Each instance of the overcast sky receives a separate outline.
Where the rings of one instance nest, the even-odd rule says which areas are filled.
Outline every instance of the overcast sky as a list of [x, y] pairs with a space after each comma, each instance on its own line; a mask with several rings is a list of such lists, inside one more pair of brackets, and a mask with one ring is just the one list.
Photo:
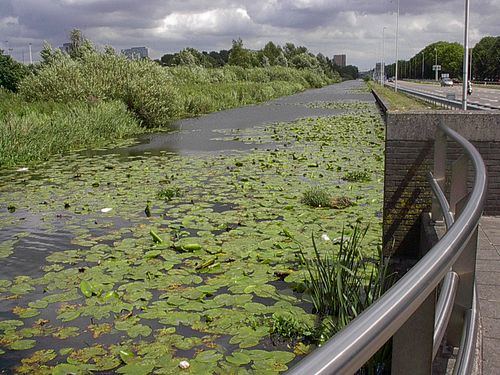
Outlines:
[[[237, 1], [219, 0], [0, 0], [0, 48], [10, 51], [15, 59], [28, 61], [28, 44], [32, 43], [34, 60], [38, 60], [38, 55], [44, 40], [57, 48], [67, 41], [68, 34], [74, 27], [79, 29], [99, 46], [110, 45], [118, 50], [135, 46], [148, 46], [151, 58], [158, 58], [165, 53], [177, 52], [185, 46], [207, 51], [231, 48], [231, 40], [241, 37], [246, 48], [259, 49], [269, 40], [281, 45], [287, 42], [306, 46], [310, 51], [331, 57], [335, 54], [347, 54], [347, 64], [357, 65], [362, 71], [371, 68], [381, 59], [383, 27], [385, 27], [385, 54], [387, 63], [395, 60], [396, 0], [241, 0]], [[400, 0], [399, 37], [399, 58], [409, 58], [427, 45], [438, 40], [463, 42], [464, 28], [464, 0]], [[485, 35], [500, 36], [500, 0], [470, 0], [470, 46], [474, 46]]]

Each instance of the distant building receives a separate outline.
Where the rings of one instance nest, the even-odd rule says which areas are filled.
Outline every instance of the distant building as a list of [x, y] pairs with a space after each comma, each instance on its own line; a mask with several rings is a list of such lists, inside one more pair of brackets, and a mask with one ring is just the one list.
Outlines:
[[373, 80], [378, 81], [382, 80], [381, 79], [382, 73], [382, 64], [379, 62], [378, 64], [377, 62], [374, 70], [373, 73]]
[[133, 47], [129, 49], [122, 49], [121, 52], [124, 55], [129, 59], [141, 59], [148, 58], [148, 48], [146, 47]]
[[344, 54], [340, 54], [342, 55], [334, 55], [333, 59], [335, 64], [340, 67], [345, 67], [346, 65], [346, 55]]
[[72, 47], [72, 43], [64, 43], [62, 47], [60, 47], [60, 49], [62, 52], [69, 53]]

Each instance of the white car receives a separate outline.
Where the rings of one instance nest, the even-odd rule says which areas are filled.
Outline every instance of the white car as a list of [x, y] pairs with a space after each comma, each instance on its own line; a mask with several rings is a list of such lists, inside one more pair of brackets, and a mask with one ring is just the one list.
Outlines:
[[442, 79], [441, 79], [440, 83], [442, 87], [453, 87], [454, 83], [453, 83], [452, 79], [448, 78], [444, 78]]

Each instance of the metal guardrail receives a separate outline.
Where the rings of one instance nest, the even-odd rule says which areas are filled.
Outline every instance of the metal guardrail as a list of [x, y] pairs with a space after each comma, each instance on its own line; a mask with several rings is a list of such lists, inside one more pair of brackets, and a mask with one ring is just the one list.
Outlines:
[[[451, 129], [440, 125], [435, 138], [434, 172], [431, 183], [439, 192], [433, 203], [433, 220], [439, 221], [445, 216], [448, 222], [448, 230], [433, 248], [391, 288], [377, 301], [321, 347], [312, 352], [287, 373], [288, 375], [353, 374], [365, 364], [389, 339], [393, 338], [392, 374], [431, 374], [432, 362], [445, 332], [449, 343], [460, 348], [453, 374], [467, 375], [471, 373], [477, 328], [477, 317], [475, 285], [475, 261], [478, 225], [482, 213], [486, 192], [486, 169], [480, 154], [467, 140]], [[461, 146], [466, 156], [457, 159], [452, 168], [450, 203], [443, 197], [446, 166], [446, 138], [450, 138]], [[472, 191], [467, 194], [467, 173], [469, 160], [472, 164], [475, 176]], [[441, 281], [443, 285], [438, 300], [436, 296]]]
[[[398, 86], [398, 91], [405, 93], [426, 101], [451, 109], [462, 109], [462, 102], [458, 100], [454, 99], [450, 99], [440, 96], [427, 93]], [[471, 110], [497, 110], [500, 108], [489, 105], [476, 103], [471, 103], [469, 100], [466, 107]]]

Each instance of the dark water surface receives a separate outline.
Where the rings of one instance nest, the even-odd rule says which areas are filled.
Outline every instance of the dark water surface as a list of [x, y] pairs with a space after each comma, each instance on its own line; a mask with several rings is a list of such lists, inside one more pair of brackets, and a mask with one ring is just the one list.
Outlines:
[[140, 144], [122, 149], [116, 149], [112, 151], [122, 155], [142, 155], [146, 152], [155, 155], [165, 152], [169, 152], [182, 155], [206, 152], [235, 151], [243, 151], [258, 148], [266, 149], [277, 145], [267, 144], [258, 145], [226, 140], [219, 140], [222, 135], [220, 131], [252, 128], [259, 125], [282, 122], [289, 122], [308, 117], [319, 117], [336, 115], [347, 112], [341, 109], [313, 108], [310, 104], [363, 102], [374, 103], [372, 93], [350, 92], [364, 86], [355, 81], [349, 81], [343, 83], [307, 91], [261, 104], [247, 106], [213, 113], [194, 118], [180, 120], [172, 124], [173, 131], [169, 133], [146, 134], [138, 138]]

